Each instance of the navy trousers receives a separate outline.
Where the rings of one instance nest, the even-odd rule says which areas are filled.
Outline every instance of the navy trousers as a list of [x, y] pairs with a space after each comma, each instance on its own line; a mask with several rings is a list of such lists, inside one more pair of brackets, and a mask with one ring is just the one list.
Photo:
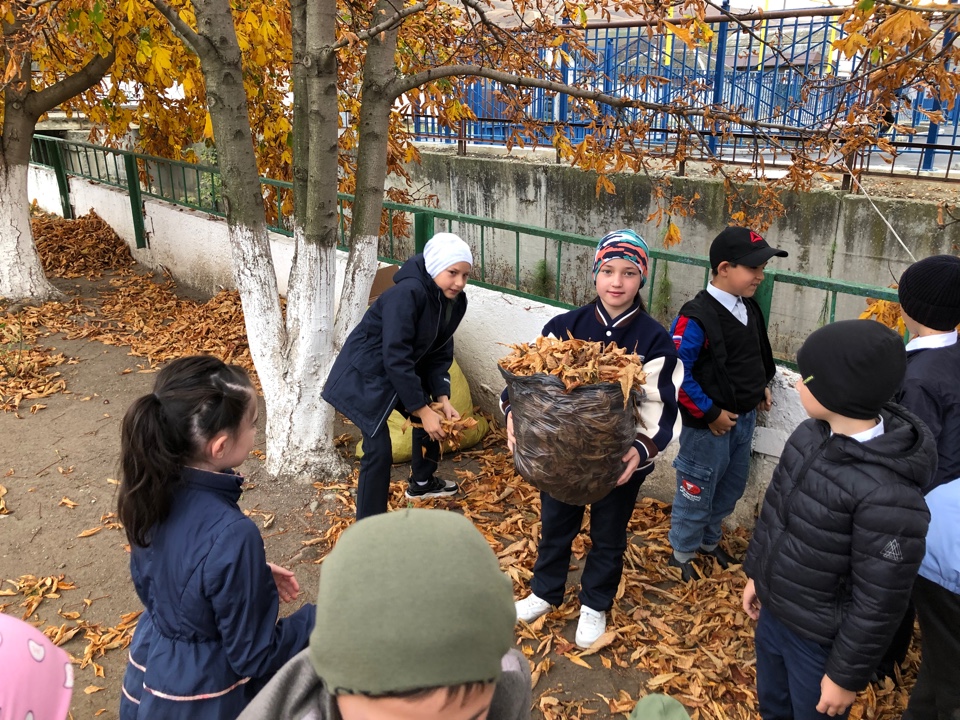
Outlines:
[[960, 720], [960, 596], [919, 575], [915, 583], [913, 596], [922, 633], [920, 670], [902, 720]]
[[[634, 508], [641, 484], [651, 471], [652, 467], [635, 473], [628, 482], [616, 488], [608, 495], [591, 506], [589, 534], [592, 546], [586, 557], [579, 596], [581, 604], [598, 611], [608, 611], [612, 605], [622, 574], [624, 553], [627, 545], [627, 527]], [[585, 506], [568, 505], [541, 491], [541, 534], [531, 587], [533, 594], [554, 605], [561, 605], [563, 600], [573, 541], [581, 529]]]
[[[800, 636], [778, 620], [771, 612], [761, 609], [755, 635], [757, 663], [757, 687], [760, 713], [763, 720], [817, 720], [831, 717], [816, 710], [821, 694], [821, 685], [830, 648]], [[849, 710], [845, 713], [832, 718], [844, 720], [849, 714]]]
[[[392, 460], [392, 442], [385, 422], [373, 437], [363, 433], [363, 456], [360, 461], [356, 507], [356, 520], [369, 516], [383, 513], [387, 511]], [[411, 429], [413, 450], [412, 454], [410, 482], [428, 482], [436, 471], [439, 463], [440, 447], [439, 443], [430, 439], [428, 434], [420, 427], [415, 426]]]

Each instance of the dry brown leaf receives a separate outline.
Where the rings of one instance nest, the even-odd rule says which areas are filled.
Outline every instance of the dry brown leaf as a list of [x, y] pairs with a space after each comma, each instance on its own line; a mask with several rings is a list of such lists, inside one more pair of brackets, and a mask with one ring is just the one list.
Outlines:
[[89, 685], [84, 689], [84, 693], [88, 695], [101, 691], [105, 688], [93, 685]]
[[75, 502], [68, 498], [69, 497], [64, 496], [58, 504], [58, 506], [65, 506], [71, 509], [78, 507], [78, 503]]
[[94, 535], [98, 533], [103, 530], [103, 526], [97, 526], [83, 531], [77, 535], [77, 538], [86, 538]]

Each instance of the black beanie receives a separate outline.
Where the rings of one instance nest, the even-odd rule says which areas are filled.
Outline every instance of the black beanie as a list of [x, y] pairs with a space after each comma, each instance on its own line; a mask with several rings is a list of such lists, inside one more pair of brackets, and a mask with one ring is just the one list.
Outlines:
[[960, 258], [948, 255], [936, 255], [917, 262], [906, 269], [900, 278], [898, 290], [899, 299], [902, 309], [908, 316], [922, 325], [937, 331], [949, 331], [960, 325]]
[[855, 419], [869, 419], [877, 417], [882, 406], [891, 399], [902, 383], [906, 368], [906, 353], [902, 340], [897, 333], [873, 320], [846, 320], [829, 324], [813, 332], [802, 345], [797, 354], [797, 364], [805, 384], [817, 401], [827, 409], [842, 416]]

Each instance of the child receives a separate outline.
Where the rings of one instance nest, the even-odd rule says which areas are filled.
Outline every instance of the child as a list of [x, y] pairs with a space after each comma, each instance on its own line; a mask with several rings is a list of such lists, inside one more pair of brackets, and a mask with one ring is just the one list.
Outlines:
[[510, 583], [482, 534], [463, 516], [445, 511], [413, 508], [377, 516], [348, 527], [322, 565], [316, 624], [308, 647], [281, 670], [241, 716], [241, 720], [501, 720], [527, 720], [530, 716], [531, 693], [529, 663], [513, 646], [515, 617]]
[[764, 720], [804, 719], [847, 715], [857, 692], [866, 687], [905, 610], [923, 553], [929, 515], [921, 490], [936, 469], [936, 447], [924, 424], [899, 405], [887, 402], [902, 382], [907, 358], [898, 334], [871, 320], [851, 320], [832, 323], [812, 333], [796, 355], [802, 380], [796, 385], [808, 419], [789, 437], [770, 483], [744, 566], [748, 579], [743, 596], [743, 608], [756, 621], [758, 707]]
[[[593, 271], [598, 298], [579, 309], [554, 317], [543, 329], [542, 335], [566, 339], [569, 333], [581, 340], [611, 343], [641, 355], [648, 393], [641, 407], [641, 421], [633, 447], [622, 459], [625, 468], [616, 488], [607, 496], [591, 505], [590, 536], [592, 545], [585, 562], [581, 582], [581, 611], [575, 638], [577, 646], [588, 649], [606, 630], [606, 613], [611, 607], [620, 581], [627, 542], [627, 529], [642, 482], [653, 470], [653, 459], [675, 438], [679, 424], [677, 393], [684, 374], [675, 350], [663, 327], [646, 312], [639, 292], [645, 283], [649, 255], [644, 239], [629, 229], [606, 234], [598, 243]], [[566, 504], [541, 491], [541, 532], [530, 595], [516, 603], [518, 619], [531, 622], [563, 602], [572, 543], [580, 530], [585, 507]], [[509, 445], [514, 448], [513, 427], [508, 394], [505, 389], [500, 402], [506, 416]]]
[[[412, 256], [394, 276], [395, 285], [384, 292], [372, 305], [346, 341], [326, 381], [321, 396], [354, 423], [362, 433], [364, 454], [361, 458], [356, 505], [356, 520], [387, 511], [392, 450], [386, 419], [393, 410], [419, 418], [421, 425], [412, 428], [412, 471], [405, 497], [412, 499], [451, 496], [459, 490], [455, 482], [439, 480], [435, 475], [439, 460], [439, 442], [445, 436], [440, 421], [460, 418], [450, 401], [449, 369], [453, 359], [453, 334], [466, 312], [467, 298], [463, 292], [473, 263], [471, 249], [461, 238], [450, 233], [438, 233], [426, 244], [423, 254]], [[443, 404], [442, 416], [429, 407], [431, 398]]]
[[123, 682], [120, 720], [143, 718], [233, 720], [274, 672], [306, 646], [315, 616], [309, 605], [278, 621], [279, 600], [292, 601], [300, 590], [292, 572], [267, 563], [258, 527], [238, 508], [242, 478], [229, 468], [242, 464], [254, 446], [258, 411], [255, 391], [245, 371], [208, 355], [176, 359], [158, 373], [153, 393], [135, 400], [123, 419], [118, 513], [131, 547], [131, 572], [136, 591], [145, 607], [136, 629]]
[[672, 509], [669, 540], [674, 552], [667, 564], [680, 569], [683, 582], [699, 579], [701, 574], [692, 562], [699, 552], [715, 559], [722, 569], [740, 561], [720, 547], [723, 520], [732, 513], [745, 488], [757, 410], [768, 411], [772, 403], [768, 386], [776, 370], [761, 308], [753, 297], [764, 276], [763, 270], [770, 257], [787, 257], [787, 252], [770, 247], [758, 233], [741, 227], [727, 227], [712, 241], [709, 256], [713, 277], [707, 288], [683, 305], [670, 330], [684, 368], [684, 380], [680, 392], [680, 409], [683, 425], [680, 435], [680, 450], [672, 466], [677, 470], [677, 488]]
[[73, 667], [68, 654], [37, 629], [14, 617], [0, 613], [0, 669], [0, 718], [12, 720], [31, 718], [38, 720], [65, 720], [68, 716], [74, 681]]
[[[960, 322], [960, 257], [942, 255], [927, 258], [910, 266], [901, 276], [898, 291], [902, 317], [913, 339], [908, 344], [906, 377], [897, 399], [927, 424], [937, 444], [938, 466], [931, 483], [924, 488], [931, 515], [925, 555], [914, 588], [913, 598], [922, 633], [922, 658], [919, 673], [904, 716], [905, 720], [933, 720], [960, 716], [960, 481], [960, 371], [960, 345], [956, 328]], [[911, 614], [908, 630], [914, 627]]]

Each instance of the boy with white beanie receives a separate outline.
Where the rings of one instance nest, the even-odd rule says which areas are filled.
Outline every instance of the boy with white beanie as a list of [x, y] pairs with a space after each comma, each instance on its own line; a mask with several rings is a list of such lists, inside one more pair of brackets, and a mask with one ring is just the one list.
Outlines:
[[[392, 450], [386, 419], [394, 409], [407, 416], [420, 419], [413, 429], [412, 471], [406, 496], [411, 499], [439, 497], [457, 494], [456, 482], [439, 480], [434, 474], [438, 466], [440, 442], [445, 436], [440, 421], [460, 418], [450, 401], [449, 370], [453, 360], [453, 334], [465, 314], [467, 302], [464, 290], [474, 261], [469, 245], [453, 233], [438, 233], [427, 243], [423, 253], [412, 256], [394, 275], [394, 284], [376, 300], [347, 339], [327, 379], [321, 396], [355, 424], [362, 432], [364, 453], [361, 459], [356, 506], [357, 520], [387, 511]], [[429, 407], [432, 399], [442, 404], [442, 416]]]

